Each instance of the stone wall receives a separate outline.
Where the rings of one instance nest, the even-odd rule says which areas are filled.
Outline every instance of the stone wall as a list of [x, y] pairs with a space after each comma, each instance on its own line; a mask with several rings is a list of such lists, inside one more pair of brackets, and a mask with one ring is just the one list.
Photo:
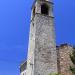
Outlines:
[[[56, 48], [57, 49], [57, 64], [58, 64], [58, 71], [60, 75], [74, 75], [71, 73], [70, 68], [71, 65], [73, 65], [70, 59], [70, 54], [72, 53], [73, 47], [67, 44], [62, 44], [62, 45], [58, 46]], [[44, 57], [45, 59], [41, 58], [41, 56], [39, 55], [39, 52], [37, 52], [37, 56], [39, 56], [37, 58], [39, 57], [41, 60], [38, 59], [38, 61], [36, 59], [35, 62], [37, 62], [37, 64], [35, 63], [36, 66], [35, 66], [36, 68], [35, 69], [38, 73], [40, 69], [42, 72], [41, 73], [44, 73], [40, 75], [46, 75], [46, 74], [49, 75], [47, 74], [48, 73], [47, 69], [49, 69], [49, 73], [51, 71], [52, 68], [50, 70], [49, 67], [52, 63], [51, 63], [51, 59], [49, 59], [49, 54], [48, 57], [47, 56], [45, 57], [45, 53], [47, 53], [47, 50], [45, 50], [46, 51], [41, 53], [43, 58]], [[27, 70], [24, 65], [25, 63], [21, 65], [20, 69], [21, 75], [25, 74]], [[43, 64], [41, 61], [43, 61], [45, 63]], [[27, 75], [30, 75], [27, 73]], [[48, 54], [50, 53], [48, 52]], [[42, 53], [44, 53], [43, 55]], [[56, 55], [55, 53], [54, 55]], [[47, 69], [45, 69], [46, 67]], [[41, 48], [39, 49], [40, 50]], [[46, 59], [46, 61], [45, 60]], [[55, 60], [53, 59], [53, 60]], [[55, 64], [56, 65], [56, 63]], [[39, 67], [41, 67], [39, 68]], [[45, 70], [43, 71], [43, 70]], [[29, 73], [31, 73], [29, 72]], [[50, 56], [51, 57], [51, 56]], [[50, 61], [49, 60], [50, 60]], [[48, 63], [49, 63], [49, 64]], [[43, 69], [44, 68], [44, 69]], [[31, 74], [30, 74], [31, 75]], [[36, 75], [36, 74], [35, 75]]]
[[58, 62], [58, 70], [60, 74], [61, 75], [72, 75], [71, 71], [70, 70], [70, 65], [72, 65], [72, 63], [70, 59], [70, 55], [73, 49], [73, 47], [69, 45], [65, 44], [63, 44], [57, 47]]
[[[41, 0], [37, 0], [34, 7], [35, 7], [35, 13], [32, 13], [35, 15], [32, 15], [30, 28], [29, 43], [28, 51], [27, 66], [27, 70], [26, 75], [49, 75], [51, 73], [56, 73], [58, 72], [57, 67], [57, 53], [56, 49], [55, 36], [54, 22], [53, 11], [53, 3], [47, 1]], [[45, 3], [45, 5], [46, 3], [49, 8], [48, 12], [50, 13], [46, 15], [47, 14], [42, 14], [41, 11], [41, 5]]]
[[53, 18], [46, 16], [38, 14], [36, 14], [35, 19], [36, 31], [35, 38], [36, 36], [35, 43], [35, 51], [34, 55], [35, 53], [34, 60], [34, 75], [47, 75], [51, 73], [57, 73], [57, 56], [56, 49], [55, 38], [54, 31]]

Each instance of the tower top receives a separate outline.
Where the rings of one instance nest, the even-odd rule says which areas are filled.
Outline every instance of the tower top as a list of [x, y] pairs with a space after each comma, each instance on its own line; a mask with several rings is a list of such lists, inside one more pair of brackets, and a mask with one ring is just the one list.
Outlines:
[[48, 1], [53, 2], [53, 0], [34, 0], [37, 1]]
[[53, 0], [34, 0], [34, 2], [39, 1], [45, 1], [52, 2], [53, 4]]
[[36, 2], [39, 1], [48, 2], [54, 4], [53, 1], [54, 0], [34, 0], [33, 5], [32, 3], [32, 8], [33, 8]]

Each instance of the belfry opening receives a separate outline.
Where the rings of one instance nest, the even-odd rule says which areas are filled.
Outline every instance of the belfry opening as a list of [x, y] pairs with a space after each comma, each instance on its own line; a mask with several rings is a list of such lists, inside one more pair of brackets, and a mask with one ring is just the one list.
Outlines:
[[48, 5], [44, 3], [44, 4], [41, 5], [41, 14], [48, 15], [49, 13], [49, 9]]

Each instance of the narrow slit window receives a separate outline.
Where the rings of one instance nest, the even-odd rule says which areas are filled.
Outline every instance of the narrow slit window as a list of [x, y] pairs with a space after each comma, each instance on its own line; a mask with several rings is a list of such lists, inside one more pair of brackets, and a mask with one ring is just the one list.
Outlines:
[[33, 16], [35, 16], [35, 8], [34, 6], [33, 12]]

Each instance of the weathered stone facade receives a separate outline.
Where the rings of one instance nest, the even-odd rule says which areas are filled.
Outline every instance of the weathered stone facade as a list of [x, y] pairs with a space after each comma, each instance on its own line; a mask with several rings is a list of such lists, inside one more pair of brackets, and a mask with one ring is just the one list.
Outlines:
[[[73, 65], [70, 58], [70, 54], [72, 53], [73, 47], [71, 45], [65, 44], [61, 44], [61, 45], [56, 47], [57, 53], [57, 63], [58, 67], [57, 65], [58, 71], [58, 73], [61, 75], [73, 75], [71, 71], [70, 70], [70, 66], [74, 66]], [[26, 75], [25, 72], [26, 74], [27, 68], [25, 68], [26, 66], [26, 62], [22, 64], [20, 68], [21, 72], [21, 75], [25, 74]], [[40, 64], [42, 63], [38, 64], [38, 66], [42, 65]], [[44, 61], [47, 62], [51, 62], [49, 61]], [[50, 65], [52, 63], [47, 64]], [[42, 69], [41, 66], [40, 68]], [[25, 63], [25, 67], [24, 65]], [[44, 64], [43, 65], [44, 67]], [[24, 68], [23, 69], [23, 67], [24, 67]], [[22, 69], [22, 70], [21, 71], [21, 69]]]
[[[55, 36], [54, 22], [53, 9], [53, 5], [52, 0], [48, 1], [50, 0], [36, 0], [33, 5], [32, 9], [31, 20], [30, 28], [29, 43], [28, 53], [27, 62], [27, 68], [25, 69], [26, 75], [49, 75], [51, 73], [60, 73], [60, 75], [72, 75], [72, 74], [69, 69], [70, 65], [72, 65], [72, 63], [69, 56], [72, 51], [73, 48], [70, 46], [66, 44], [64, 44], [60, 46], [56, 47]], [[21, 73], [22, 74], [24, 71]]]
[[67, 44], [63, 44], [57, 47], [57, 48], [58, 62], [58, 71], [60, 75], [72, 75], [72, 74], [70, 70], [70, 66], [73, 65], [70, 58], [70, 54], [72, 53], [73, 47]]
[[51, 73], [57, 73], [57, 56], [55, 42], [54, 31], [53, 18], [44, 16], [44, 15], [37, 14], [35, 17], [36, 19], [36, 32], [35, 37], [36, 35], [35, 42], [35, 47], [34, 58], [35, 56], [34, 61], [34, 65], [35, 63], [34, 68], [34, 75], [40, 75], [38, 74], [43, 75], [47, 75]]
[[[54, 24], [53, 9], [53, 3], [47, 0], [48, 1], [44, 0], [36, 0], [36, 1], [33, 6], [32, 11], [31, 23], [30, 27], [30, 31], [29, 44], [28, 56], [27, 65], [27, 75], [49, 75], [51, 73], [58, 73], [57, 66], [57, 53], [56, 49], [55, 36]], [[40, 6], [42, 6], [43, 4], [44, 8]], [[44, 10], [41, 10], [42, 9]]]

